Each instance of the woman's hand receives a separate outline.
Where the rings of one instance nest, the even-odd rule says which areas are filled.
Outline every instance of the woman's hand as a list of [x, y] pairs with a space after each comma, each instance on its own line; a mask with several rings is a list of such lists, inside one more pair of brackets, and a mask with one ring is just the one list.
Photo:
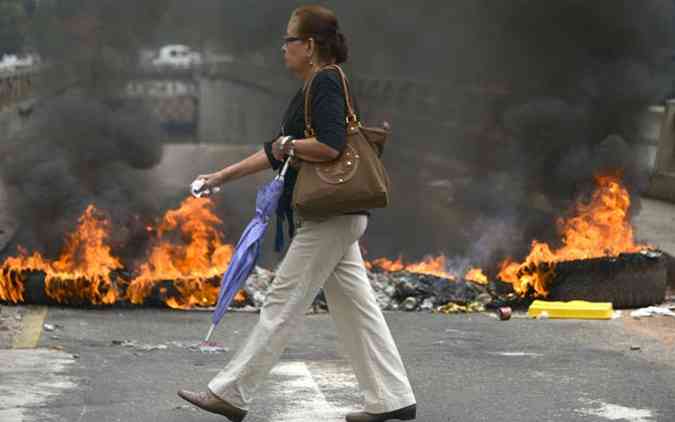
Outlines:
[[281, 161], [285, 160], [284, 159], [285, 153], [282, 149], [281, 146], [281, 139], [284, 138], [280, 136], [280, 137], [275, 140], [272, 144], [272, 154], [276, 160]]
[[226, 181], [224, 176], [223, 171], [213, 173], [200, 175], [194, 180], [202, 179], [205, 184], [205, 188], [213, 188], [222, 185]]

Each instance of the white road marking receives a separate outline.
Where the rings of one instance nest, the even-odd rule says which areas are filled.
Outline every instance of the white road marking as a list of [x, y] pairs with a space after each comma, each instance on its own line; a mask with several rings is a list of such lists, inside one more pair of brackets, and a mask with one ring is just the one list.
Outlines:
[[539, 357], [543, 356], [542, 354], [529, 352], [495, 352], [490, 354], [508, 357]]
[[653, 422], [655, 419], [652, 411], [648, 409], [641, 409], [633, 408], [597, 401], [586, 400], [585, 403], [594, 408], [586, 408], [577, 410], [578, 413], [588, 416], [598, 416], [613, 421], [644, 422]]
[[0, 350], [0, 411], [0, 422], [28, 422], [32, 420], [26, 415], [29, 409], [33, 414], [48, 410], [44, 404], [51, 398], [59, 395], [65, 391], [76, 387], [75, 381], [64, 373], [74, 361], [72, 355], [63, 352], [45, 349]]
[[[315, 420], [319, 420], [323, 422], [344, 421], [344, 415], [353, 409], [354, 403], [347, 403], [343, 406], [334, 402], [330, 403], [323, 394], [307, 365], [303, 362], [295, 361], [282, 361], [273, 369], [271, 374], [274, 378], [270, 383], [270, 392], [272, 396], [279, 400], [281, 407], [273, 416], [270, 422], [295, 422]], [[353, 390], [357, 388], [354, 377], [342, 374], [336, 377], [329, 369], [326, 374], [322, 374], [318, 377], [324, 379], [328, 377], [338, 379], [342, 389]], [[320, 371], [320, 366], [312, 366]]]

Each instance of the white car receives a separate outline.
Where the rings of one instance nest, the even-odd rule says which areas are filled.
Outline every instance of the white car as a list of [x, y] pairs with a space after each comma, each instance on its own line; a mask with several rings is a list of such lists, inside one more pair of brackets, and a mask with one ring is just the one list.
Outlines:
[[188, 68], [199, 65], [203, 62], [201, 53], [193, 50], [189, 47], [184, 45], [168, 45], [161, 48], [157, 57], [152, 62], [155, 67], [165, 67]]
[[0, 70], [14, 71], [18, 68], [27, 68], [39, 65], [41, 59], [35, 54], [27, 54], [20, 56], [15, 55], [3, 55], [0, 59]]

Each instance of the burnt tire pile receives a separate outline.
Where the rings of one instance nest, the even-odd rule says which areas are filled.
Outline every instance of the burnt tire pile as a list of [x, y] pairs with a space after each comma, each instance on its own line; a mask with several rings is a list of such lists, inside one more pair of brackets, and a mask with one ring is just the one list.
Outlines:
[[[31, 271], [23, 274], [25, 282], [24, 285], [24, 303], [28, 304], [58, 306], [69, 306], [90, 308], [111, 306], [120, 307], [133, 307], [137, 306], [152, 307], [165, 307], [165, 301], [169, 298], [179, 298], [181, 293], [177, 290], [174, 282], [170, 280], [162, 280], [155, 283], [141, 305], [135, 305], [129, 302], [125, 299], [120, 299], [112, 305], [99, 305], [91, 303], [88, 289], [84, 288], [80, 290], [80, 296], [71, 293], [64, 300], [59, 301], [49, 296], [46, 291], [45, 273], [40, 271]], [[114, 286], [123, 293], [126, 285], [123, 278], [129, 276], [129, 274], [118, 271], [111, 272], [111, 281]], [[214, 278], [206, 281], [214, 286], [218, 286], [221, 278]], [[74, 283], [72, 279], [61, 282], [65, 285]], [[81, 286], [87, 286], [89, 283], [83, 281]], [[58, 286], [59, 280], [55, 281]], [[106, 290], [101, 291], [104, 295]]]
[[555, 274], [551, 282], [550, 293], [547, 299], [560, 301], [581, 300], [600, 302], [612, 302], [615, 309], [638, 308], [662, 303], [665, 299], [667, 274], [666, 257], [661, 253], [649, 251], [645, 253], [622, 254], [615, 257], [605, 257], [556, 263]]

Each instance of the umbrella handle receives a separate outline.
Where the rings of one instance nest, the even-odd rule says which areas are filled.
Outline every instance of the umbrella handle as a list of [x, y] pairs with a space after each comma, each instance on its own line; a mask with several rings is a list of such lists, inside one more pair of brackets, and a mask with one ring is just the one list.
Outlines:
[[291, 161], [294, 155], [294, 151], [292, 149], [289, 156], [285, 161], [281, 171], [277, 177], [275, 178], [278, 180], [284, 180], [286, 174], [289, 167]]

